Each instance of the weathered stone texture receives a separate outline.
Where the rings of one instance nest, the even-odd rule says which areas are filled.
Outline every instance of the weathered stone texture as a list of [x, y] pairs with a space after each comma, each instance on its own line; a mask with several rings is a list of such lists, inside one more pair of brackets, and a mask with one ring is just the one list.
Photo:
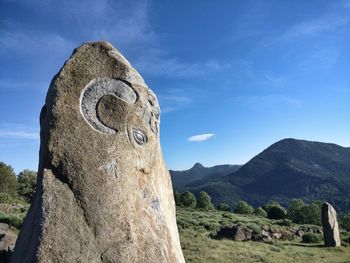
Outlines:
[[20, 233], [16, 247], [13, 262], [184, 262], [179, 240], [175, 214], [175, 206], [170, 177], [162, 156], [159, 138], [159, 106], [155, 94], [148, 88], [139, 74], [117, 50], [106, 42], [85, 43], [73, 52], [71, 57], [52, 81], [41, 115], [41, 144], [37, 191], [32, 205]]
[[10, 262], [14, 249], [17, 237], [17, 235], [10, 229], [9, 225], [4, 223], [0, 223], [0, 262], [5, 263]]
[[321, 218], [322, 216], [323, 234], [324, 238], [325, 246], [332, 247], [336, 247], [341, 245], [341, 244], [338, 225], [336, 212], [332, 205], [326, 202], [322, 204]]

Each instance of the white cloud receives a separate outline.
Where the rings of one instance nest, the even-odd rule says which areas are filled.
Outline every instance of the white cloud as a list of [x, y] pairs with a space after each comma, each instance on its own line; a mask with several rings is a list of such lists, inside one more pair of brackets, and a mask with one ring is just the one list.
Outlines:
[[65, 56], [71, 52], [76, 45], [73, 41], [67, 39], [60, 35], [56, 33], [52, 33], [33, 31], [29, 31], [16, 25], [11, 25], [9, 26], [4, 26], [0, 31], [0, 53], [9, 52], [9, 51], [22, 55], [20, 56], [29, 55], [36, 55], [40, 59], [39, 54], [45, 54], [44, 57], [48, 55], [53, 56]]
[[205, 61], [191, 62], [185, 62], [167, 55], [162, 49], [149, 49], [141, 56], [137, 60], [135, 64], [136, 68], [144, 74], [152, 75], [155, 76], [159, 75], [178, 78], [201, 77], [229, 70], [233, 68], [233, 66], [230, 62], [226, 61], [219, 61], [214, 59], [210, 59]]
[[193, 142], [199, 142], [206, 141], [214, 137], [216, 135], [214, 134], [201, 134], [197, 135], [194, 135], [188, 138], [187, 140]]
[[0, 138], [7, 138], [24, 139], [31, 139], [38, 140], [39, 138], [39, 134], [38, 132], [34, 132], [16, 131], [8, 131], [4, 130], [6, 131], [0, 131]]
[[348, 24], [350, 20], [348, 16], [327, 15], [314, 20], [304, 21], [291, 27], [281, 38], [289, 38], [309, 36], [313, 36], [322, 33], [327, 32], [331, 32], [340, 28]]
[[269, 94], [271, 95], [257, 96], [240, 96], [236, 98], [236, 102], [249, 105], [269, 107], [279, 105], [285, 106], [283, 105], [300, 106], [302, 103], [302, 101], [288, 96], [277, 94]]
[[331, 70], [336, 64], [340, 55], [340, 51], [335, 48], [322, 48], [314, 50], [310, 55], [303, 59], [300, 63], [296, 65], [298, 70], [303, 71], [312, 71], [315, 69]]

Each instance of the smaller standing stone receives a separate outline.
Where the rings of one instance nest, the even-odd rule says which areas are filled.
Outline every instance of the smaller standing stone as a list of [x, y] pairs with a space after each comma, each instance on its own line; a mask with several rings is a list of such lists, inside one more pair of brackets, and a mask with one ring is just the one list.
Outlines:
[[341, 244], [338, 225], [337, 219], [336, 212], [332, 205], [326, 202], [322, 204], [321, 216], [323, 228], [323, 231], [325, 246], [330, 247], [336, 247], [341, 245]]

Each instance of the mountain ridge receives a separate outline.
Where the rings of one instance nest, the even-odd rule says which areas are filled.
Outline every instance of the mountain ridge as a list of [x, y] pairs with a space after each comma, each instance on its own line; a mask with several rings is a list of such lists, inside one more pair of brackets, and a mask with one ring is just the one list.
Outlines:
[[[191, 169], [184, 171], [170, 171], [173, 181], [175, 190], [180, 191], [190, 190], [196, 194], [205, 189], [212, 197], [214, 203], [227, 202], [233, 207], [239, 199], [243, 199], [256, 206], [260, 205], [271, 200], [276, 200], [286, 205], [294, 198], [300, 198], [307, 202], [318, 199], [332, 202], [339, 208], [343, 210], [350, 210], [350, 147], [343, 147], [336, 144], [287, 138], [273, 144], [231, 173], [225, 174], [218, 169], [215, 173], [207, 167], [206, 174], [198, 175], [202, 168], [197, 171], [197, 176], [191, 177]], [[188, 178], [178, 185], [176, 176], [182, 174], [182, 178]]]

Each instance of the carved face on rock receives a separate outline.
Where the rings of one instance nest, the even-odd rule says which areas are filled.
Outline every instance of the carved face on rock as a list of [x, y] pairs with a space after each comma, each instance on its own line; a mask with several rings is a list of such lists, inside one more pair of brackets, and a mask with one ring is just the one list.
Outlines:
[[120, 134], [125, 141], [129, 142], [131, 147], [138, 157], [139, 161], [137, 169], [144, 173], [149, 173], [155, 157], [154, 152], [158, 153], [160, 113], [159, 105], [156, 97], [150, 89], [138, 88], [127, 82], [119, 79], [104, 77], [106, 78], [98, 78], [91, 80], [89, 84], [81, 91], [80, 104], [81, 113], [88, 124], [97, 132], [102, 133], [107, 135]]

